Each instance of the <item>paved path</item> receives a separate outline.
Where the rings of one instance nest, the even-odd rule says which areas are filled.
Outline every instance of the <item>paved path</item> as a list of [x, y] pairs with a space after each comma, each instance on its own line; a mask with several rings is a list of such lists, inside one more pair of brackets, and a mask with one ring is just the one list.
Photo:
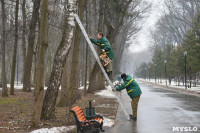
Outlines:
[[[197, 126], [198, 131], [192, 133], [200, 133], [200, 97], [193, 96], [182, 94], [164, 89], [159, 87], [146, 84], [142, 82], [138, 82], [143, 92], [143, 93], [140, 99], [138, 111], [138, 121], [136, 122], [131, 121], [127, 121], [120, 107], [115, 121], [115, 126], [111, 129], [107, 129], [106, 133], [177, 133], [173, 131], [173, 127], [190, 127], [195, 130]], [[122, 94], [124, 105], [131, 114], [131, 107], [130, 103], [131, 101], [129, 97], [126, 93], [124, 90]], [[183, 133], [189, 133], [188, 131]], [[182, 133], [184, 132], [179, 132]]]

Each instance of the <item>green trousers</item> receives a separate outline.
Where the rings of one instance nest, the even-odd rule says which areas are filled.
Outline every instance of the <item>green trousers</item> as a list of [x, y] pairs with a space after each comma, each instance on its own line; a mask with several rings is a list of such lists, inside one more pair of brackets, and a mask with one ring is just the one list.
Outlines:
[[131, 103], [132, 107], [133, 117], [137, 118], [137, 112], [138, 104], [140, 97], [140, 95], [138, 96], [134, 98], [133, 98]]

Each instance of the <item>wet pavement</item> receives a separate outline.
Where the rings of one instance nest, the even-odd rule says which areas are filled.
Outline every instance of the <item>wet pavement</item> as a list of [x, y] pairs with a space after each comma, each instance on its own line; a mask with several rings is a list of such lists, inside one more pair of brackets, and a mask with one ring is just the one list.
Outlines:
[[[141, 96], [138, 107], [138, 118], [137, 122], [131, 121], [127, 121], [125, 116], [119, 106], [118, 111], [116, 118], [114, 128], [106, 130], [106, 133], [189, 133], [191, 132], [196, 133], [200, 133], [200, 97], [188, 95], [183, 94], [164, 89], [159, 87], [146, 84], [142, 82], [138, 82], [141, 88], [143, 93]], [[130, 104], [131, 100], [124, 90], [122, 96], [123, 102], [125, 106], [129, 113], [132, 113]]]

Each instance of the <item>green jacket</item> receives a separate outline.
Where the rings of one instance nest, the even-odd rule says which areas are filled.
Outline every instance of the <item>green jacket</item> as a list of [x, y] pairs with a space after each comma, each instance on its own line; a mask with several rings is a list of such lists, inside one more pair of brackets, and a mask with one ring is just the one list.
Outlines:
[[100, 47], [100, 49], [104, 49], [108, 57], [112, 60], [114, 56], [114, 54], [110, 45], [109, 41], [104, 37], [100, 38], [102, 39], [96, 40], [94, 38], [90, 38], [91, 42]]
[[142, 94], [142, 92], [138, 84], [137, 83], [131, 76], [127, 75], [128, 76], [124, 79], [124, 83], [117, 87], [116, 90], [119, 91], [124, 90], [122, 89], [126, 88], [127, 92], [131, 99], [132, 99]]

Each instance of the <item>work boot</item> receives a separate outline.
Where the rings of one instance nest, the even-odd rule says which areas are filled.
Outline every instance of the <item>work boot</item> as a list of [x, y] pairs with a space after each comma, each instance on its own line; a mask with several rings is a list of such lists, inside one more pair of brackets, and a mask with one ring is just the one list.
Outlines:
[[132, 117], [134, 116], [130, 114], [129, 116], [130, 120], [137, 121], [137, 118], [136, 117]]

